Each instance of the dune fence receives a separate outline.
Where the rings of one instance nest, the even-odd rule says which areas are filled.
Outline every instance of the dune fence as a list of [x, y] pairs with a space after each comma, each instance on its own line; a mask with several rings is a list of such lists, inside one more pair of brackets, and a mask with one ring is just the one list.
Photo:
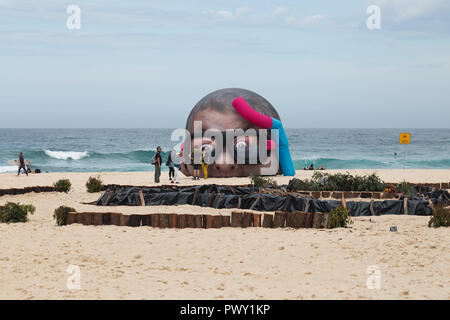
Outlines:
[[18, 188], [0, 189], [0, 196], [9, 195], [20, 195], [35, 192], [35, 193], [48, 192], [65, 192], [65, 191], [62, 187], [46, 186], [31, 186], [33, 187]]
[[67, 220], [67, 224], [79, 224], [96, 226], [107, 225], [136, 227], [145, 226], [157, 228], [176, 228], [180, 229], [189, 228], [200, 228], [204, 229], [229, 227], [240, 228], [256, 227], [269, 228], [328, 228], [328, 217], [329, 213], [315, 212], [316, 213], [298, 211], [294, 212], [275, 212], [274, 214], [266, 213], [262, 214], [258, 213], [232, 211], [231, 216], [225, 215], [217, 215], [175, 214], [166, 213], [154, 214], [133, 214], [129, 215], [116, 213], [82, 212], [84, 213], [73, 212], [69, 213]]

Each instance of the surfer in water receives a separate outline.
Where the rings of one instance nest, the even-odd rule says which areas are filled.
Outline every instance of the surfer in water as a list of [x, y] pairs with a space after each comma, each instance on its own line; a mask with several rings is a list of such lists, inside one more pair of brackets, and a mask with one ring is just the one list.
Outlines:
[[18, 176], [20, 175], [20, 171], [22, 168], [28, 177], [28, 169], [26, 167], [24, 159], [23, 154], [21, 151], [19, 154], [19, 161]]

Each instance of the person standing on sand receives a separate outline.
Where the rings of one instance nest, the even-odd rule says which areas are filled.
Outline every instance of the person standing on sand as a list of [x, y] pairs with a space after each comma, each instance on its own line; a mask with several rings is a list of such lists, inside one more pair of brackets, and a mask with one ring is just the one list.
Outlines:
[[181, 166], [181, 162], [182, 152], [178, 153], [173, 149], [171, 154], [171, 158], [173, 162], [174, 166], [175, 176], [173, 181], [172, 179], [172, 182], [173, 184], [175, 180], [176, 185], [177, 184], [180, 182], [178, 181], [179, 177], [179, 173]]
[[155, 166], [155, 183], [159, 183], [160, 182], [161, 168], [162, 159], [161, 156], [161, 148], [159, 145], [157, 148], [157, 152], [152, 160], [152, 164], [156, 165]]
[[[200, 173], [202, 156], [202, 152], [200, 148], [200, 146], [196, 145], [194, 147], [194, 151], [191, 152], [191, 161], [193, 165], [193, 171], [194, 175], [193, 180], [200, 180]], [[200, 163], [196, 162], [196, 160], [201, 162]]]
[[22, 168], [28, 177], [28, 169], [26, 168], [24, 159], [23, 154], [21, 151], [19, 154], [19, 161], [18, 176], [20, 175], [20, 171]]
[[208, 177], [208, 164], [209, 160], [208, 156], [206, 152], [206, 148], [204, 146], [202, 149], [202, 161], [201, 166], [203, 170], [204, 178], [205, 179], [209, 178]]
[[166, 166], [170, 167], [169, 168], [169, 180], [173, 183], [174, 176], [175, 174], [174, 163], [172, 159], [172, 152], [171, 152], [168, 157], [167, 161], [166, 162]]

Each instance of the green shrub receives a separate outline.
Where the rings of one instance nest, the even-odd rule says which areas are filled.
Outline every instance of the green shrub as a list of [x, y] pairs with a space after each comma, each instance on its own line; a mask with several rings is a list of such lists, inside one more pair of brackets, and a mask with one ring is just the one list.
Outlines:
[[68, 193], [71, 189], [71, 183], [69, 179], [61, 179], [54, 183], [54, 187], [61, 188], [62, 191], [66, 193]]
[[272, 186], [276, 187], [277, 186], [277, 182], [271, 178], [267, 177], [263, 177], [259, 175], [253, 173], [249, 176], [252, 181], [253, 186], [257, 188], [264, 187]]
[[316, 171], [310, 180], [307, 179], [303, 180], [298, 179], [294, 181], [293, 186], [294, 190], [311, 191], [363, 191], [372, 192], [376, 191], [380, 192], [384, 190], [386, 186], [384, 182], [375, 174], [363, 176], [354, 176], [349, 173], [342, 173], [332, 174]]
[[95, 177], [93, 177], [91, 176], [86, 183], [86, 187], [88, 192], [91, 193], [101, 192], [103, 189], [103, 183], [99, 176]]
[[335, 228], [344, 227], [344, 228], [353, 223], [349, 215], [349, 211], [343, 207], [339, 206], [330, 212], [328, 218], [328, 228]]
[[64, 206], [61, 206], [56, 209], [55, 209], [53, 217], [56, 221], [56, 223], [58, 226], [62, 226], [67, 224], [67, 218], [69, 213], [71, 212], [75, 212], [77, 211], [73, 208]]
[[449, 227], [450, 225], [450, 210], [445, 208], [441, 205], [433, 207], [433, 213], [428, 225], [435, 228], [442, 227]]
[[398, 192], [402, 193], [409, 196], [413, 196], [415, 194], [415, 190], [408, 182], [404, 181], [403, 182], [399, 184], [395, 187], [395, 191]]
[[9, 223], [26, 222], [28, 221], [28, 216], [27, 218], [28, 213], [33, 214], [34, 214], [36, 208], [32, 205], [22, 205], [19, 203], [15, 203], [9, 202], [3, 207], [1, 217], [1, 222]]

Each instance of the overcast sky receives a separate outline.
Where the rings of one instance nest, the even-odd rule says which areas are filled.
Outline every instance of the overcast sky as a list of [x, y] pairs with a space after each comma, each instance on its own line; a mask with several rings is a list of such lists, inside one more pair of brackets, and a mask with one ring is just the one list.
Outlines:
[[[100, 127], [124, 128], [183, 127], [190, 109], [205, 95], [215, 90], [228, 87], [240, 87], [255, 91], [270, 101], [277, 109], [286, 127], [306, 128], [325, 127], [375, 128], [380, 127], [407, 127], [450, 128], [450, 0], [348, 0], [344, 1], [206, 0], [140, 0], [128, 1], [0, 0], [0, 128], [23, 127], [59, 128]], [[367, 7], [373, 4], [381, 7], [381, 30], [370, 30], [366, 27]], [[69, 30], [66, 26], [68, 5], [78, 5], [81, 10], [81, 30]]]

